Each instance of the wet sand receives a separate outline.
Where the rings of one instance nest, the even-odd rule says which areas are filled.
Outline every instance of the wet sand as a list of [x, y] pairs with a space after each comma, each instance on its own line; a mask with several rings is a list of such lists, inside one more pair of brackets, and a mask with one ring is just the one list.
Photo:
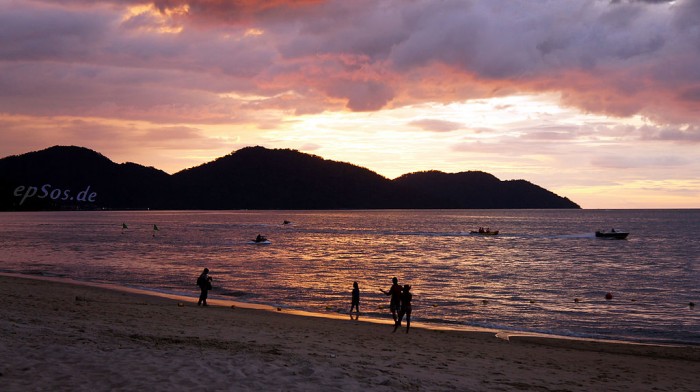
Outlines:
[[497, 338], [490, 332], [441, 331], [413, 327], [407, 335], [404, 328], [393, 334], [393, 326], [346, 319], [336, 319], [294, 315], [286, 311], [274, 311], [225, 306], [197, 307], [195, 291], [187, 301], [81, 285], [0, 275], [0, 386], [3, 391], [65, 390], [70, 391], [142, 390], [331, 391], [336, 390], [361, 391], [452, 391], [696, 391], [700, 382], [700, 346], [671, 347], [531, 337], [511, 337], [508, 341]]

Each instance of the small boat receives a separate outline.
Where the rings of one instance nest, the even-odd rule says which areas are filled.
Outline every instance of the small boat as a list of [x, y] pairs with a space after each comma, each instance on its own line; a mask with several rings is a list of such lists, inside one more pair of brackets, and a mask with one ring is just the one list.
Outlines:
[[625, 239], [629, 236], [629, 232], [624, 232], [616, 231], [613, 229], [609, 230], [611, 231], [603, 231], [599, 230], [595, 232], [595, 236], [598, 238], [621, 239]]
[[470, 231], [470, 234], [483, 235], [498, 235], [499, 233], [499, 231], [497, 230], [493, 231], [489, 230], [480, 230], [476, 231]]
[[271, 243], [266, 237], [259, 234], [259, 235], [255, 236], [257, 237], [251, 241], [251, 243], [258, 244], [269, 244]]

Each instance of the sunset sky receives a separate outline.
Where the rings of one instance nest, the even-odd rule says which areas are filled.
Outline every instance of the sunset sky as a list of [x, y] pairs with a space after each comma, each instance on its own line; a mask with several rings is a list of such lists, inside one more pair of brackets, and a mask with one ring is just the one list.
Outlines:
[[0, 158], [59, 145], [80, 145], [97, 151], [118, 163], [130, 161], [172, 173], [213, 160], [246, 146], [292, 149], [362, 166], [391, 179], [410, 172], [434, 169], [449, 172], [484, 170], [503, 180], [525, 179], [589, 208], [700, 208], [700, 0], [540, 0], [337, 0], [44, 0], [0, 0]]

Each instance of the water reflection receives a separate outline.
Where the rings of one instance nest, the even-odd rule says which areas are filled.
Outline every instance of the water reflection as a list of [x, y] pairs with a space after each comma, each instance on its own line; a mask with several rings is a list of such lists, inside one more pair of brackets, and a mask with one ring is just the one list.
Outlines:
[[[700, 339], [698, 312], [689, 310], [688, 302], [699, 302], [700, 248], [695, 239], [700, 233], [700, 212], [582, 211], [338, 211], [324, 212], [292, 211], [240, 212], [113, 212], [0, 214], [0, 266], [2, 270], [63, 275], [85, 280], [104, 281], [182, 293], [194, 292], [194, 275], [208, 266], [216, 284], [211, 294], [273, 305], [325, 312], [348, 312], [352, 281], [361, 282], [363, 317], [387, 317], [387, 298], [380, 293], [394, 275], [413, 287], [415, 319], [491, 327], [597, 335], [639, 334], [683, 334], [683, 339]], [[622, 225], [633, 234], [625, 241], [596, 240], [592, 233], [596, 228]], [[496, 237], [469, 236], [469, 230], [485, 225], [502, 232]], [[248, 243], [260, 232], [273, 242], [265, 247]], [[658, 232], [656, 228], [668, 225], [679, 228], [673, 233]], [[604, 301], [605, 292], [615, 291], [614, 301]], [[152, 237], [153, 223], [160, 227], [156, 238]], [[122, 230], [122, 222], [128, 222], [128, 230]]]

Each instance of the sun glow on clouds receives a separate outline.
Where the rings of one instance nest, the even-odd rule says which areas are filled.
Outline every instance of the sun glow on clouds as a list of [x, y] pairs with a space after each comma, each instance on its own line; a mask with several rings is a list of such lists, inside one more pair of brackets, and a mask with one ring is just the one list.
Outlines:
[[[639, 180], [621, 181], [603, 185], [575, 187], [565, 186], [561, 188], [561, 194], [576, 195], [576, 202], [584, 206], [588, 205], [592, 208], [626, 209], [663, 208], [697, 208], [696, 200], [699, 196], [700, 180], [693, 179], [650, 180], [640, 179]], [[607, 203], [601, 204], [600, 199], [606, 199]], [[663, 200], [663, 205], [659, 205], [659, 200]]]
[[[606, 116], [588, 115], [558, 106], [554, 94], [513, 96], [443, 104], [429, 103], [373, 112], [333, 112], [314, 115], [289, 117], [283, 129], [267, 133], [274, 142], [283, 145], [301, 145], [312, 141], [322, 146], [316, 150], [322, 155], [331, 155], [341, 160], [356, 161], [351, 159], [359, 150], [364, 154], [374, 151], [375, 157], [364, 165], [388, 177], [393, 177], [413, 171], [435, 169], [446, 171], [484, 170], [505, 173], [520, 172], [537, 161], [551, 159], [541, 153], [533, 152], [533, 144], [546, 151], [561, 145], [559, 138], [571, 144], [602, 143], [585, 132], [573, 136], [571, 130], [584, 128], [589, 124], [611, 123]], [[404, 157], [399, 165], [395, 160], [397, 156]], [[536, 165], [533, 170], [540, 170], [542, 166]], [[388, 154], [391, 159], [381, 159]]]
[[700, 1], [577, 0], [570, 2], [446, 1], [238, 0], [103, 0], [0, 0], [0, 157], [61, 144], [76, 144], [92, 148], [119, 162], [128, 160], [173, 172], [212, 160], [248, 145], [296, 149], [363, 166], [390, 178], [414, 171], [434, 169], [450, 172], [484, 170], [502, 179], [526, 179], [589, 207], [664, 206], [699, 207], [700, 160], [696, 151], [700, 141], [700, 28]]
[[[436, 169], [448, 172], [479, 170], [489, 172], [502, 179], [526, 179], [537, 184], [548, 184], [548, 189], [571, 198], [587, 208], [626, 208], [659, 207], [658, 200], [663, 200], [670, 207], [686, 208], [694, 206], [699, 195], [698, 181], [674, 174], [676, 168], [697, 164], [697, 160], [668, 158], [656, 145], [649, 145], [638, 153], [639, 159], [624, 159], [620, 151], [634, 151], [639, 138], [638, 130], [648, 122], [640, 117], [618, 118], [588, 113], [559, 105], [555, 94], [535, 95], [521, 95], [443, 104], [428, 103], [374, 112], [333, 112], [303, 116], [289, 116], [281, 127], [260, 134], [263, 144], [273, 147], [311, 148], [308, 152], [331, 159], [359, 164], [389, 178], [415, 171]], [[635, 169], [646, 165], [647, 182], [638, 179]], [[567, 185], [570, 177], [576, 177], [587, 185], [580, 187]], [[612, 166], [619, 171], [612, 182], [606, 174]], [[692, 155], [692, 146], [682, 153]], [[668, 198], [661, 197], [668, 192]]]
[[260, 36], [264, 34], [264, 30], [256, 28], [251, 28], [247, 30], [246, 30], [244, 34], [246, 37], [253, 36]]
[[159, 10], [152, 4], [129, 6], [122, 17], [122, 25], [131, 26], [138, 26], [136, 29], [143, 33], [147, 33], [151, 32], [165, 34], [176, 34], [182, 32], [185, 27], [177, 22], [177, 18], [189, 14], [189, 5], [185, 4], [176, 7]]

